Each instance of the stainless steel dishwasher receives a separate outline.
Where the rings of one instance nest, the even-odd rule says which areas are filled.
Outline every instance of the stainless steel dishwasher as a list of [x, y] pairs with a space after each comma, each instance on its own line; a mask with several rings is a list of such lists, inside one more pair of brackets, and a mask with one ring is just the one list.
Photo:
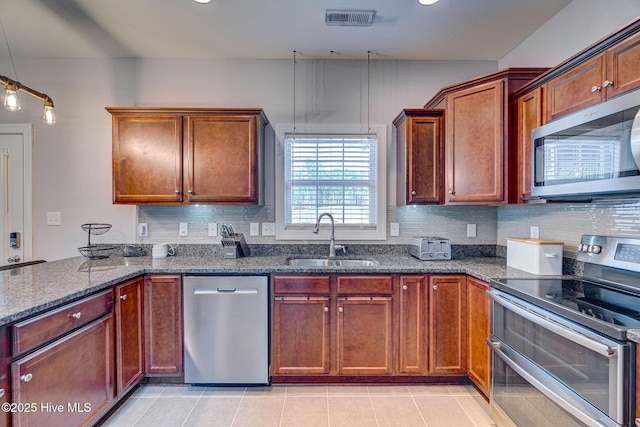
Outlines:
[[183, 281], [184, 291], [184, 358], [185, 382], [195, 384], [269, 384], [268, 305], [268, 280], [266, 276], [186, 276]]

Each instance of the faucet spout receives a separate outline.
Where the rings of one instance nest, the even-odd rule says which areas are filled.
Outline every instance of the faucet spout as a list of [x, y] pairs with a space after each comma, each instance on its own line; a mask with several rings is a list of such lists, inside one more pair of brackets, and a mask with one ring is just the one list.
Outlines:
[[317, 234], [319, 232], [320, 222], [322, 218], [326, 216], [330, 219], [331, 223], [330, 245], [329, 252], [329, 258], [332, 259], [336, 257], [336, 249], [343, 249], [343, 245], [335, 245], [335, 222], [333, 217], [330, 213], [326, 212], [320, 214], [317, 219], [314, 228], [313, 233]]

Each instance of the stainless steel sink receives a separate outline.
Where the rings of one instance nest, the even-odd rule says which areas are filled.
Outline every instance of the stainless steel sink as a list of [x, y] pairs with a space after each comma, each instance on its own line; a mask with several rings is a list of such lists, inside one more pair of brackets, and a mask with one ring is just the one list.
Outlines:
[[380, 264], [375, 261], [359, 259], [331, 259], [321, 258], [317, 259], [299, 258], [294, 258], [287, 261], [288, 266], [305, 267], [366, 267], [377, 266]]

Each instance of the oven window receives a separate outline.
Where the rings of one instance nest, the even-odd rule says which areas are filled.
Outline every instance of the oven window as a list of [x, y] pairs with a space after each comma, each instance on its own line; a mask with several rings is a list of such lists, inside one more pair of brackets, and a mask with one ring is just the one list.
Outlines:
[[538, 365], [592, 404], [605, 413], [609, 413], [610, 385], [610, 359], [556, 334], [496, 304], [494, 304], [494, 320], [493, 334], [499, 339]]
[[493, 399], [519, 427], [555, 427], [559, 426], [568, 427], [584, 426], [584, 424], [562, 409], [519, 375], [498, 357], [494, 356], [493, 369]]

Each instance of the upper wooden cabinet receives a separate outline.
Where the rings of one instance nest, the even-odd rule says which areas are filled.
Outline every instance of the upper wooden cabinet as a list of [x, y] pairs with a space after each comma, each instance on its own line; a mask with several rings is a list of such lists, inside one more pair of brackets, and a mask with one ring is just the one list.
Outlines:
[[547, 69], [536, 68], [510, 68], [444, 88], [430, 101], [426, 104], [425, 108], [445, 108], [445, 204], [501, 204], [513, 202], [516, 198], [517, 143], [515, 133], [510, 125], [514, 120], [515, 107], [509, 103], [509, 96], [517, 89], [539, 75]]
[[442, 189], [444, 121], [444, 110], [404, 109], [394, 120], [397, 139], [397, 204], [401, 205], [425, 203], [437, 204], [442, 202]]
[[640, 87], [640, 34], [635, 34], [614, 45], [598, 55], [579, 64], [574, 66], [546, 83], [546, 93], [547, 99], [546, 120], [551, 121], [567, 114], [600, 102], [634, 89]]
[[113, 134], [113, 202], [134, 204], [205, 203], [230, 204], [261, 204], [263, 195], [264, 134], [268, 120], [261, 109], [178, 109], [156, 108], [106, 108], [112, 114]]
[[532, 172], [532, 147], [531, 134], [532, 130], [544, 124], [544, 104], [543, 87], [539, 87], [534, 90], [517, 98], [518, 115], [517, 120], [518, 168], [517, 184], [518, 194], [518, 202], [524, 201], [531, 196]]

